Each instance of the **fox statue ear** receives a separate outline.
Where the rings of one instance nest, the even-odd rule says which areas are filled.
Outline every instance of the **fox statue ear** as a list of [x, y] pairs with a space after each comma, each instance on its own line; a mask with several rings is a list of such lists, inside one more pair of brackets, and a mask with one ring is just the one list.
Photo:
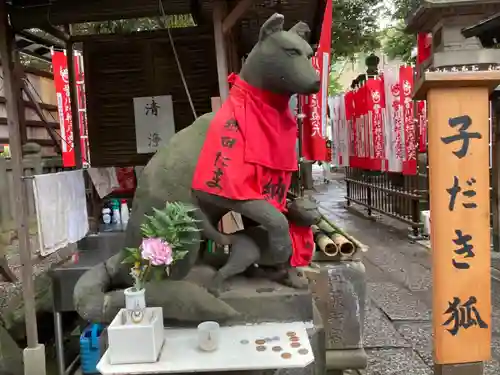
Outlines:
[[301, 21], [300, 21], [292, 27], [289, 31], [295, 33], [308, 42], [310, 34], [310, 30], [309, 26], [305, 23]]
[[278, 32], [283, 30], [284, 21], [284, 17], [283, 15], [278, 13], [274, 13], [269, 19], [265, 21], [260, 30], [259, 37], [259, 41], [263, 40], [274, 33]]

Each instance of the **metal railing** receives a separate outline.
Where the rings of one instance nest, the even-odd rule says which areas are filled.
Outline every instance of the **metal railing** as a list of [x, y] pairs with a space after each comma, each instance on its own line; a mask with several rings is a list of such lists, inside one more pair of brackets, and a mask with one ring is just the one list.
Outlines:
[[427, 208], [427, 181], [426, 176], [419, 175], [405, 176], [400, 173], [378, 172], [369, 171], [357, 168], [346, 167], [346, 200], [348, 206], [354, 203], [365, 207], [367, 215], [371, 216], [375, 212], [383, 214], [408, 224], [411, 228], [414, 236], [420, 236], [420, 228], [424, 227], [420, 220], [420, 211]]

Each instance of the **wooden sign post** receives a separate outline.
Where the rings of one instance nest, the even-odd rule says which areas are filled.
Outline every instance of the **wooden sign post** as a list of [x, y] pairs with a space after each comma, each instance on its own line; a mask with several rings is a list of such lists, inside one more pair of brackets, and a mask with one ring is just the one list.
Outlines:
[[434, 354], [437, 374], [463, 374], [457, 368], [466, 366], [468, 375], [482, 374], [482, 362], [490, 359], [491, 345], [491, 309], [489, 166], [489, 93], [500, 81], [500, 71], [472, 72], [425, 72], [416, 89], [416, 98], [427, 98], [428, 114], [428, 146], [433, 281], [433, 314]]

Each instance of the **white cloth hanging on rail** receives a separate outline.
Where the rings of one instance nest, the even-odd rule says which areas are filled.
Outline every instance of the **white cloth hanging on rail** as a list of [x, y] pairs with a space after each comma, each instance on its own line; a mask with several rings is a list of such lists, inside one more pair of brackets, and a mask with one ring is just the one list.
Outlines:
[[110, 167], [106, 168], [91, 168], [87, 169], [89, 175], [100, 198], [107, 196], [109, 194], [115, 189], [120, 187], [117, 177], [116, 171], [114, 167]]
[[34, 176], [33, 187], [38, 226], [38, 236], [40, 247], [40, 255], [46, 256], [72, 243], [76, 243], [86, 235], [89, 229], [86, 201], [85, 187], [82, 170], [75, 170]]

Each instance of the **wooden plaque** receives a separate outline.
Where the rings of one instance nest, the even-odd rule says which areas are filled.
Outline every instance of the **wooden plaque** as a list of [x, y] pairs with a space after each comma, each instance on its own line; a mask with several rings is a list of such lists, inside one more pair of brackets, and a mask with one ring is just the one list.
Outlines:
[[431, 87], [427, 93], [428, 113], [428, 133], [432, 256], [433, 260], [433, 327], [435, 338], [434, 356], [437, 364], [447, 364], [486, 361], [490, 358], [491, 343], [490, 245], [489, 168], [489, 87]]

